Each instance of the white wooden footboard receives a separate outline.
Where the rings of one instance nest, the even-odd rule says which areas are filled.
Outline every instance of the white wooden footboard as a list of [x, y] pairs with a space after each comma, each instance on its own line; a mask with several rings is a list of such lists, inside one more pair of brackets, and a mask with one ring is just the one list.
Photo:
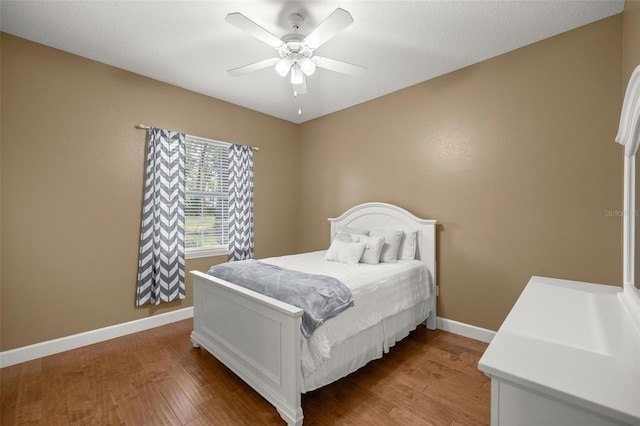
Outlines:
[[301, 333], [300, 329], [302, 310], [298, 308], [233, 284], [198, 271], [191, 271], [194, 277], [194, 330], [190, 336], [194, 346], [203, 347], [258, 392], [274, 406], [288, 425], [301, 425], [303, 417], [300, 392], [301, 375], [300, 362]]

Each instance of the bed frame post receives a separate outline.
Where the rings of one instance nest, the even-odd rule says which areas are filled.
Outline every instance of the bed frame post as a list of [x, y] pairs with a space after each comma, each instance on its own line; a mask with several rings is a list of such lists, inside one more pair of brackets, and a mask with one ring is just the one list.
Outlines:
[[437, 297], [439, 294], [439, 290], [437, 280], [437, 268], [436, 245], [436, 225], [435, 221], [430, 221], [433, 222], [420, 231], [421, 236], [419, 237], [420, 243], [420, 254], [421, 258], [427, 265], [429, 269], [431, 290], [432, 297], [430, 298], [429, 305], [429, 315], [426, 322], [426, 327], [431, 330], [436, 330], [437, 326]]
[[190, 271], [193, 275], [194, 301], [194, 329], [190, 337], [195, 348], [201, 346], [235, 373], [274, 406], [289, 426], [302, 426], [303, 417], [300, 388], [301, 382], [300, 352], [302, 337], [300, 330], [302, 309], [295, 307], [198, 271]]

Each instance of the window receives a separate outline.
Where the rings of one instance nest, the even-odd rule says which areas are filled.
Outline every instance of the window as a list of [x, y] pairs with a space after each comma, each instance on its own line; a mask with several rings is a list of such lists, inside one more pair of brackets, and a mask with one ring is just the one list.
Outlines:
[[193, 258], [228, 254], [229, 207], [228, 182], [228, 144], [186, 135], [185, 140], [185, 246], [186, 258]]

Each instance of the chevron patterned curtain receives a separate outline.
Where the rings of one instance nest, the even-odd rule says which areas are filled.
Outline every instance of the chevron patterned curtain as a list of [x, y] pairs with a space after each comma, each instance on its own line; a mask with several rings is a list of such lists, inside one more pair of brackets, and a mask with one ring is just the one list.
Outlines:
[[148, 132], [148, 146], [140, 247], [136, 305], [140, 306], [149, 303], [159, 304], [185, 298], [184, 245], [184, 198], [185, 186], [184, 182], [185, 154], [184, 134], [151, 127]]
[[250, 259], [254, 257], [253, 199], [253, 147], [233, 144], [229, 148], [229, 261]]

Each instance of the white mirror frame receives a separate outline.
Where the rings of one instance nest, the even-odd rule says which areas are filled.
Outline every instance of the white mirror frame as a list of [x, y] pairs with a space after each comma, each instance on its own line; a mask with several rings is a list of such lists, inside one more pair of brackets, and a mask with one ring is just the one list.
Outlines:
[[636, 156], [640, 142], [640, 66], [638, 66], [632, 74], [626, 91], [622, 109], [618, 133], [615, 140], [624, 146], [624, 204], [623, 227], [623, 278], [624, 284], [623, 299], [636, 321], [640, 323], [640, 287], [640, 279], [638, 283], [635, 278], [636, 270], [636, 227], [637, 217], [635, 200], [636, 196], [636, 181], [635, 164]]

